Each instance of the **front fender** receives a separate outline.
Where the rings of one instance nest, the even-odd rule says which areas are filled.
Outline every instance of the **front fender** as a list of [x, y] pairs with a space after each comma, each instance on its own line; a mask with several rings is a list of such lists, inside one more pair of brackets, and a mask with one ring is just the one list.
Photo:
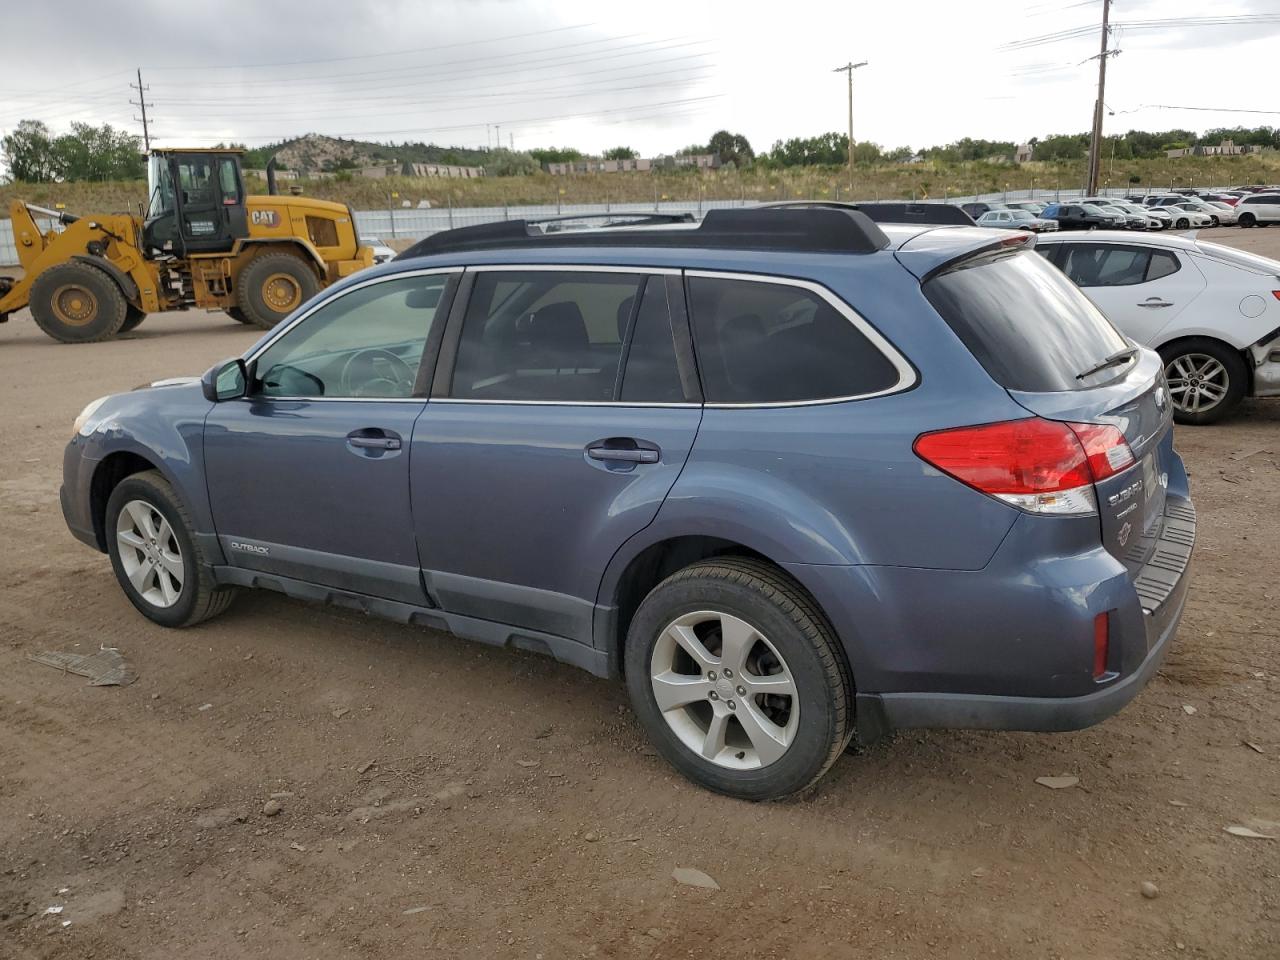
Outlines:
[[93, 472], [102, 468], [102, 463], [114, 454], [127, 453], [146, 459], [165, 477], [187, 508], [198, 535], [213, 535], [214, 528], [204, 476], [203, 449], [204, 420], [212, 405], [202, 395], [199, 383], [183, 383], [177, 385], [154, 387], [114, 396], [105, 402], [76, 440], [82, 459], [93, 462]]

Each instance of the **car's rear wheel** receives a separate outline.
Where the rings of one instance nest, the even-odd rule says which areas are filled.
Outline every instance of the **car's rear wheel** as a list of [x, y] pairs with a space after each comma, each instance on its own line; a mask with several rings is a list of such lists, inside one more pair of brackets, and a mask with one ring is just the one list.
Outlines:
[[799, 586], [769, 564], [745, 558], [717, 558], [679, 570], [654, 588], [637, 610], [628, 632], [625, 662], [628, 689], [635, 711], [661, 754], [686, 777], [716, 792], [751, 800], [780, 799], [813, 784], [841, 754], [853, 731], [852, 683], [836, 638], [821, 612]]
[[129, 601], [149, 620], [166, 627], [189, 626], [221, 613], [231, 602], [234, 590], [214, 584], [211, 567], [193, 539], [191, 520], [172, 488], [158, 471], [148, 471], [129, 476], [117, 485], [108, 500], [104, 521], [108, 550], [114, 572]]
[[1227, 345], [1205, 338], [1195, 338], [1176, 343], [1161, 350], [1171, 400], [1174, 406], [1174, 417], [1177, 422], [1192, 425], [1207, 425], [1221, 420], [1239, 404], [1245, 393], [1247, 370], [1242, 357]]

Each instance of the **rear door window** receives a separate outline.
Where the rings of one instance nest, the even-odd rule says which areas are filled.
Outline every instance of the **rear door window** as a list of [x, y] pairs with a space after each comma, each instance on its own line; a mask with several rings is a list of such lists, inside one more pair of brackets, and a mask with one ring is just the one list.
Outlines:
[[1065, 251], [1062, 260], [1062, 270], [1080, 287], [1124, 286], [1140, 284], [1176, 273], [1180, 266], [1176, 256], [1168, 252], [1112, 244], [1073, 243], [1064, 245]]
[[804, 287], [779, 283], [692, 275], [688, 280], [692, 323], [705, 396], [708, 402], [743, 404], [800, 402], [854, 397], [885, 392], [898, 384], [902, 377], [898, 368], [849, 318], [819, 294]]
[[606, 402], [615, 400], [626, 332], [645, 278], [638, 274], [585, 271], [485, 271], [478, 273], [463, 322], [450, 396], [462, 399], [579, 402]]
[[922, 289], [934, 307], [992, 377], [1008, 389], [1031, 392], [1066, 391], [1095, 386], [1122, 375], [1126, 367], [1113, 367], [1081, 381], [1078, 374], [1128, 347], [1128, 342], [1090, 301], [1060, 270], [1027, 251], [974, 257], [927, 280]]

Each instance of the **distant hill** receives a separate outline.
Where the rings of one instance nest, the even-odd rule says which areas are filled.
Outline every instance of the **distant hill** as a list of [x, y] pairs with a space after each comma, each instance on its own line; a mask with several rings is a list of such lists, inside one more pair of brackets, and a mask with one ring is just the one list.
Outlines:
[[307, 135], [247, 151], [245, 162], [247, 167], [261, 169], [273, 155], [281, 168], [307, 173], [345, 169], [381, 164], [400, 163], [444, 163], [469, 166], [483, 166], [489, 158], [489, 150], [429, 144], [420, 142], [380, 143], [331, 137], [317, 134]]

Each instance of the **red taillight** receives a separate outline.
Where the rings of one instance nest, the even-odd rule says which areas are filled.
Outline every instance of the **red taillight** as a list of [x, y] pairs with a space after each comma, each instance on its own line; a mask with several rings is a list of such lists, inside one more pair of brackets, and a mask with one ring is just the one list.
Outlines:
[[1271, 292], [1273, 292], [1273, 296], [1279, 300], [1280, 300], [1280, 290], [1275, 290]]
[[1094, 645], [1093, 676], [1095, 680], [1102, 678], [1108, 671], [1109, 649], [1109, 615], [1106, 611], [1097, 615], [1094, 620]]
[[1119, 430], [1113, 425], [1070, 423], [1070, 427], [1078, 438], [1083, 448], [1095, 483], [1131, 467], [1135, 461], [1133, 453]]
[[925, 433], [917, 438], [913, 447], [917, 455], [943, 472], [980, 491], [1032, 512], [1062, 514], [1089, 513], [1096, 509], [1091, 485], [1133, 464], [1133, 455], [1120, 432], [1110, 425], [1074, 424], [1032, 418]]

